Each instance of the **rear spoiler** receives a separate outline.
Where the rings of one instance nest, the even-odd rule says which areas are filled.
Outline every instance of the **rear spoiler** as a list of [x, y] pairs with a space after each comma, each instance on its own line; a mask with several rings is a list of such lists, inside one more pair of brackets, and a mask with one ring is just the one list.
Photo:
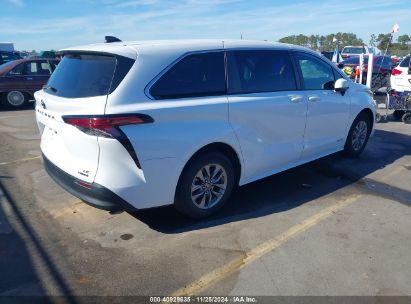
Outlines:
[[114, 36], [105, 36], [105, 43], [121, 42], [123, 41], [118, 38]]

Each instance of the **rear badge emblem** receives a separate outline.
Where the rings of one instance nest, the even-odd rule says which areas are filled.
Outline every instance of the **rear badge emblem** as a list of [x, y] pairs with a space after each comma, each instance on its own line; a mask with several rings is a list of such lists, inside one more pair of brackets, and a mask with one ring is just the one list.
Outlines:
[[89, 170], [85, 170], [81, 171], [78, 171], [78, 174], [82, 175], [86, 177], [90, 176], [89, 175]]
[[47, 108], [45, 103], [42, 99], [41, 102], [40, 102], [42, 107], [44, 108], [42, 109], [47, 109]]

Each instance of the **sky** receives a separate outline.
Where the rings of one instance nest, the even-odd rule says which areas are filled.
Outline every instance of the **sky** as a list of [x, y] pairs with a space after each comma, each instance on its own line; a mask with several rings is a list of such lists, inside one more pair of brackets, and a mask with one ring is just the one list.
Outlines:
[[340, 32], [352, 32], [368, 43], [371, 34], [388, 33], [396, 22], [400, 25], [400, 32], [396, 35], [405, 34], [411, 35], [411, 9], [410, 0], [324, 0], [320, 1], [294, 0], [174, 0], [19, 0], [0, 0], [0, 42], [14, 42], [17, 50], [48, 50], [99, 42], [103, 42], [105, 35], [113, 35], [125, 41], [162, 39], [209, 38], [236, 39], [243, 35], [243, 39], [277, 40], [285, 36], [296, 34], [326, 34]]

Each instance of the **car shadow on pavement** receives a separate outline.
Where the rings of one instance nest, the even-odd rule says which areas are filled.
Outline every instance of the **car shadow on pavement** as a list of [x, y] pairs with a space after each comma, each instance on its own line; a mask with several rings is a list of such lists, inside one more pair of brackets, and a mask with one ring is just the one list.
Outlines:
[[[28, 292], [32, 295], [40, 296], [45, 294], [41, 286], [40, 282], [35, 270], [28, 251], [27, 245], [17, 232], [11, 226], [3, 209], [5, 205], [5, 200], [7, 195], [1, 186], [0, 199], [0, 267], [1, 271], [0, 280], [0, 296], [13, 296], [17, 295], [22, 291], [18, 289], [24, 289], [24, 292]], [[0, 179], [12, 177], [1, 176]]]
[[5, 106], [4, 105], [0, 103], [0, 113], [3, 112], [19, 112], [23, 111], [32, 110], [35, 108], [35, 103], [33, 102], [31, 102], [27, 104], [20, 108], [12, 108]]
[[[38, 274], [38, 270], [34, 264], [32, 258], [34, 252], [38, 255], [40, 263], [44, 265], [51, 277], [57, 285], [63, 295], [67, 296], [72, 294], [63, 276], [60, 274], [35, 231], [25, 217], [20, 211], [18, 206], [10, 194], [1, 181], [4, 178], [12, 178], [7, 176], [1, 176], [0, 182], [0, 302], [22, 303], [20, 300], [26, 299], [26, 303], [51, 303], [48, 298]], [[6, 201], [9, 208], [7, 213], [13, 220], [14, 224], [19, 225], [18, 233], [8, 219], [5, 211]], [[71, 298], [67, 298], [65, 303], [75, 303], [76, 301]]]
[[[132, 215], [157, 231], [170, 234], [191, 231], [243, 220], [260, 217], [275, 213], [283, 212], [332, 193], [349, 185], [357, 184], [362, 187], [362, 191], [366, 190], [364, 182], [366, 176], [385, 167], [406, 155], [411, 155], [411, 136], [398, 133], [380, 130], [376, 130], [361, 158], [354, 159], [346, 158], [341, 152], [283, 172], [239, 188], [224, 208], [215, 215], [206, 219], [198, 220], [190, 219], [181, 215], [171, 206], [135, 211]], [[405, 196], [401, 199], [403, 203], [411, 204], [411, 193], [401, 189]], [[344, 189], [344, 194], [351, 194], [347, 191], [359, 191], [356, 186]], [[384, 195], [383, 191], [377, 195]]]

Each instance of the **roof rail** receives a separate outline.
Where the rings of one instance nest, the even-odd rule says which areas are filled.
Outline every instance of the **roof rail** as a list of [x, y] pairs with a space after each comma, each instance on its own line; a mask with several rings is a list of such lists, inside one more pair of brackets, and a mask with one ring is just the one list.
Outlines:
[[114, 36], [105, 36], [105, 43], [122, 42], [120, 41], [123, 41], [118, 38]]

